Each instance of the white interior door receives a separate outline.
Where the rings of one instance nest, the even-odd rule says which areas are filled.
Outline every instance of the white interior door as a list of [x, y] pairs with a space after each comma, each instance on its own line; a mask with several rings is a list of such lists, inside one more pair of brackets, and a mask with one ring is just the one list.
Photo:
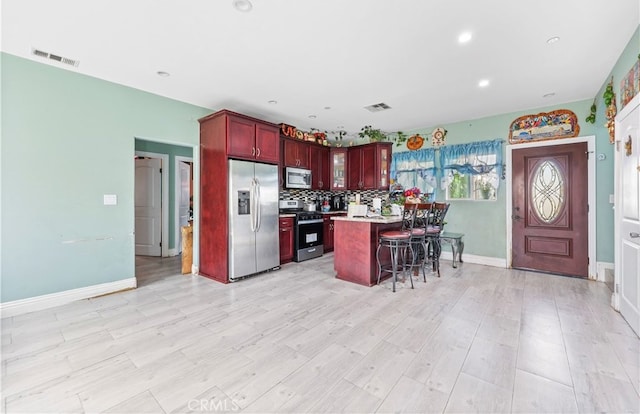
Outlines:
[[618, 302], [620, 312], [636, 333], [640, 335], [640, 178], [640, 141], [639, 137], [640, 129], [640, 100], [637, 96], [616, 118], [616, 139], [617, 143], [616, 160], [616, 189], [617, 193], [616, 212], [616, 261], [615, 265], [616, 281], [616, 286], [619, 295]]
[[161, 206], [162, 196], [161, 159], [149, 158], [140, 159], [136, 158], [135, 163], [135, 255], [161, 256], [162, 224], [162, 210]]
[[178, 243], [177, 247], [179, 252], [182, 252], [182, 235], [181, 228], [188, 225], [190, 205], [190, 199], [191, 195], [190, 191], [191, 175], [191, 165], [192, 164], [180, 161], [178, 162], [179, 192], [177, 196], [178, 198]]

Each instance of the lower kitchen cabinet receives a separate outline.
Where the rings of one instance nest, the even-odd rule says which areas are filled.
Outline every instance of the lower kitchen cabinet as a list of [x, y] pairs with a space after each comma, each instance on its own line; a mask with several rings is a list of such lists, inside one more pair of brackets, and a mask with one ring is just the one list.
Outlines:
[[280, 263], [282, 264], [287, 263], [292, 261], [294, 256], [294, 217], [281, 217], [279, 220], [279, 235], [280, 257]]
[[333, 213], [329, 214], [324, 214], [324, 224], [323, 237], [324, 251], [325, 253], [330, 252], [334, 250], [334, 222], [330, 217], [337, 216], [345, 216], [347, 213]]

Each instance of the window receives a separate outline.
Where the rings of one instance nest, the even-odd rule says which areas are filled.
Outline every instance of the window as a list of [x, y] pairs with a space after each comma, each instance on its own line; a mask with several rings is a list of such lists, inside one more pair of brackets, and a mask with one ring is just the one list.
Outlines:
[[416, 187], [420, 189], [423, 194], [431, 194], [430, 200], [435, 200], [435, 194], [437, 190], [437, 176], [435, 162], [435, 149], [426, 149], [406, 152], [394, 153], [392, 157], [391, 172], [391, 176], [395, 183], [400, 184], [405, 189]]
[[502, 163], [502, 140], [495, 140], [442, 147], [440, 157], [444, 172], [444, 178], [445, 196], [447, 200], [496, 200], [501, 176], [503, 168]]

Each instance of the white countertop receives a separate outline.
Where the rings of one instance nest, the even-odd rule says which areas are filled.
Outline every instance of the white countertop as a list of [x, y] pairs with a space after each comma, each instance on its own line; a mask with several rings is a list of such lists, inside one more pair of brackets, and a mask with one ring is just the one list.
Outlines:
[[397, 223], [402, 221], [402, 216], [387, 216], [365, 217], [352, 217], [350, 218], [346, 216], [337, 216], [331, 218], [332, 220], [341, 221], [363, 222], [378, 223], [388, 224], [393, 223]]

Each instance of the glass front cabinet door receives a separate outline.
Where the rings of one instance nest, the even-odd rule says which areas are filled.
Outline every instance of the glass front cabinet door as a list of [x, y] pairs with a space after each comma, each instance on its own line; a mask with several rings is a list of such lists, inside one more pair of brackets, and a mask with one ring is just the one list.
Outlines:
[[331, 148], [330, 154], [331, 190], [346, 190], [347, 186], [346, 176], [347, 168], [346, 164], [347, 162], [347, 148]]
[[379, 174], [378, 189], [389, 189], [389, 172], [391, 153], [391, 146], [381, 145], [379, 148], [379, 155], [380, 159], [379, 166]]

